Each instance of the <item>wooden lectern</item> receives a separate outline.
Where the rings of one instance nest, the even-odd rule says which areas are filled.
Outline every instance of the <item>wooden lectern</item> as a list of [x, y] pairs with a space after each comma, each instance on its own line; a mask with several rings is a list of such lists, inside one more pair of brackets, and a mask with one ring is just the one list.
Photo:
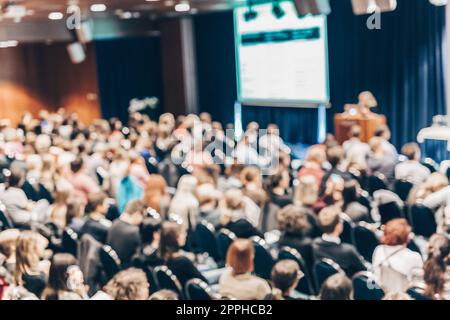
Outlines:
[[363, 113], [359, 112], [359, 108], [358, 105], [346, 105], [346, 112], [339, 114], [335, 114], [335, 136], [337, 141], [341, 144], [345, 141], [349, 139], [350, 130], [353, 125], [358, 125], [362, 128], [361, 141], [368, 142], [372, 138], [377, 127], [381, 125], [386, 124], [386, 116], [377, 114], [370, 112], [365, 112]]

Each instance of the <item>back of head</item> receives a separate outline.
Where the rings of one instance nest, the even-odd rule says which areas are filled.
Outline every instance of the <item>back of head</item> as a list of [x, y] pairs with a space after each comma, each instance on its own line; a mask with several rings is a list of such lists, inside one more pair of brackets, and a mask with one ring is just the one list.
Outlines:
[[278, 211], [277, 216], [278, 226], [281, 232], [285, 232], [289, 234], [300, 235], [306, 235], [310, 231], [311, 227], [310, 223], [308, 222], [307, 209], [303, 207], [292, 205], [287, 205]]
[[319, 188], [317, 182], [317, 178], [312, 175], [305, 175], [300, 177], [298, 181], [299, 183], [295, 190], [294, 202], [299, 205], [310, 206], [314, 205], [317, 201], [319, 196]]
[[8, 258], [12, 255], [14, 254], [16, 242], [20, 234], [20, 230], [16, 229], [8, 229], [1, 232], [0, 233], [0, 254], [2, 254], [6, 257]]
[[88, 196], [88, 202], [85, 208], [86, 213], [90, 213], [95, 212], [99, 205], [100, 206], [101, 206], [107, 198], [106, 194], [103, 192], [95, 192], [97, 193], [93, 193]]
[[138, 200], [133, 200], [128, 203], [125, 208], [125, 212], [130, 215], [137, 215], [144, 216], [145, 212], [147, 208], [146, 204], [141, 200], [137, 199]]
[[372, 137], [369, 141], [369, 145], [373, 153], [374, 152], [379, 151], [382, 147], [383, 139], [380, 137], [374, 136], [376, 137]]
[[362, 128], [358, 125], [353, 125], [350, 130], [350, 137], [353, 138], [360, 138], [362, 132]]
[[68, 271], [69, 267], [77, 265], [77, 260], [73, 255], [66, 253], [58, 253], [53, 256], [50, 267], [48, 281], [48, 285], [47, 289], [43, 292], [43, 298], [46, 300], [57, 300], [58, 291], [69, 291], [70, 289], [68, 286]]
[[339, 208], [335, 206], [324, 207], [319, 213], [318, 218], [319, 227], [320, 226], [324, 233], [329, 234], [334, 232], [337, 226], [340, 222], [340, 214], [341, 212]]
[[444, 234], [435, 234], [429, 239], [428, 248], [428, 257], [424, 264], [424, 280], [426, 285], [425, 292], [426, 295], [432, 298], [443, 293], [446, 281], [446, 272], [450, 254], [450, 241], [448, 236]]
[[401, 153], [409, 160], [415, 160], [417, 159], [420, 152], [420, 148], [419, 148], [418, 144], [413, 142], [414, 143], [408, 143], [403, 146], [401, 150]]
[[236, 239], [230, 246], [227, 252], [227, 258], [226, 256], [227, 265], [233, 269], [233, 274], [236, 275], [244, 274], [253, 271], [253, 259], [255, 254], [255, 250], [253, 244], [250, 240], [246, 239]]
[[321, 288], [319, 296], [321, 300], [352, 300], [352, 293], [353, 289], [351, 280], [343, 273], [338, 273], [329, 277], [323, 284]]
[[385, 224], [384, 230], [384, 234], [381, 240], [382, 243], [389, 246], [405, 245], [409, 242], [411, 230], [411, 228], [406, 219], [401, 218], [391, 220]]
[[6, 179], [8, 187], [14, 187], [16, 188], [21, 187], [25, 179], [25, 175], [24, 171], [18, 168], [17, 168], [10, 170], [10, 175], [6, 177]]
[[140, 226], [140, 234], [142, 243], [147, 244], [149, 244], [153, 242], [155, 233], [160, 231], [161, 229], [161, 221], [154, 218], [145, 218]]
[[164, 290], [160, 290], [154, 293], [150, 296], [149, 300], [179, 300], [177, 293], [171, 290], [163, 289]]
[[111, 296], [115, 300], [148, 300], [149, 286], [146, 275], [142, 270], [135, 268], [129, 268], [118, 273], [108, 282], [104, 289], [107, 294]]
[[78, 172], [82, 169], [83, 165], [83, 159], [80, 157], [78, 157], [70, 163], [71, 170], [73, 173], [77, 173]]
[[337, 167], [344, 157], [344, 152], [342, 147], [340, 146], [336, 146], [329, 148], [327, 151], [327, 159], [333, 168]]
[[290, 260], [282, 260], [277, 262], [273, 268], [271, 276], [274, 286], [279, 289], [284, 293], [287, 293], [291, 289], [297, 285], [300, 276], [301, 276], [299, 267], [296, 261]]

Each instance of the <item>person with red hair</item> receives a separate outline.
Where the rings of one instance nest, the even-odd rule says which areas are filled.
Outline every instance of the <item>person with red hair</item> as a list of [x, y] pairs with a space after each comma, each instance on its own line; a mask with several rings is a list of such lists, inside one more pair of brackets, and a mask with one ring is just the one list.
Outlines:
[[411, 228], [406, 219], [393, 219], [386, 224], [384, 228], [384, 234], [381, 240], [381, 245], [377, 246], [374, 252], [372, 261], [374, 274], [377, 281], [386, 292], [404, 292], [408, 287], [412, 276], [415, 269], [423, 267], [423, 261], [420, 254], [407, 248], [407, 246], [410, 240]]

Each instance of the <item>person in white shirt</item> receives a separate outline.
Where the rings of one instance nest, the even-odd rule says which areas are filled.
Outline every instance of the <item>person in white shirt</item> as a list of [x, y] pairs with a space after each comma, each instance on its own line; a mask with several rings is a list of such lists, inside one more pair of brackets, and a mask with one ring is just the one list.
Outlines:
[[266, 131], [266, 134], [262, 135], [259, 140], [259, 147], [267, 152], [271, 153], [275, 153], [281, 151], [285, 152], [289, 154], [291, 151], [289, 147], [285, 145], [283, 140], [279, 134], [279, 127], [275, 124], [269, 124]]
[[410, 239], [411, 229], [406, 219], [394, 219], [385, 224], [384, 235], [381, 240], [382, 244], [376, 247], [373, 254], [372, 265], [376, 281], [386, 292], [404, 292], [408, 287], [411, 281], [415, 268], [423, 268], [423, 261], [420, 254], [407, 248]]
[[401, 151], [403, 155], [407, 158], [407, 160], [396, 165], [395, 172], [395, 178], [399, 180], [410, 180], [415, 186], [419, 185], [425, 181], [431, 173], [430, 170], [423, 165], [419, 162], [421, 155], [419, 147], [416, 143], [408, 143], [403, 146]]
[[243, 139], [237, 145], [235, 149], [232, 154], [236, 159], [239, 164], [249, 165], [253, 165], [257, 166], [264, 167], [270, 164], [271, 160], [272, 159], [260, 156], [255, 146], [251, 142], [252, 137], [245, 135]]
[[347, 162], [350, 159], [358, 164], [363, 167], [367, 166], [366, 165], [366, 157], [370, 152], [370, 148], [368, 144], [361, 141], [360, 136], [361, 138], [361, 133], [362, 129], [359, 125], [355, 125], [351, 127], [350, 134], [350, 139], [344, 142], [343, 147], [345, 155]]
[[391, 138], [391, 133], [389, 128], [385, 125], [380, 125], [375, 131], [375, 136], [378, 137], [382, 138], [382, 145], [384, 150], [389, 156], [393, 158], [397, 158], [398, 157], [398, 153], [394, 145], [389, 142]]

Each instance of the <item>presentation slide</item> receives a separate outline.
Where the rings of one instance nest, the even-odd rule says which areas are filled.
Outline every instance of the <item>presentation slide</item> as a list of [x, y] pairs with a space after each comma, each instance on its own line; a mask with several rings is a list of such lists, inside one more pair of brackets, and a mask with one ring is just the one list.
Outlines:
[[254, 5], [253, 9], [257, 14], [256, 18], [248, 21], [243, 17], [249, 8], [243, 7], [235, 9], [235, 29], [238, 96], [239, 101], [244, 104], [268, 106], [316, 106], [329, 102], [327, 38], [326, 16], [307, 16], [303, 18], [298, 17], [292, 1], [279, 2], [285, 14], [281, 19], [276, 18], [272, 11], [272, 4]]

